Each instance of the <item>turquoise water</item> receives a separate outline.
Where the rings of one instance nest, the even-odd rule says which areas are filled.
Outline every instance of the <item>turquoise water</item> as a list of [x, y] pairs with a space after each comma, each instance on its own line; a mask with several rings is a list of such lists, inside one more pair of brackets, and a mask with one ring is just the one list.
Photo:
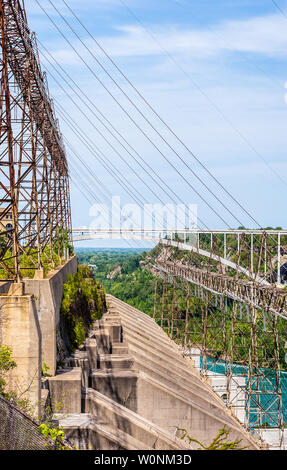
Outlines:
[[[279, 420], [283, 411], [283, 416], [284, 424], [287, 423], [287, 372], [280, 371], [281, 392], [282, 404], [280, 408], [280, 395], [278, 399], [276, 374], [273, 369], [260, 368], [252, 382], [251, 389], [255, 392], [251, 394], [250, 407], [249, 428], [255, 428], [259, 423], [263, 423], [269, 427], [278, 427]], [[213, 358], [207, 358], [207, 370], [220, 374], [226, 375], [226, 367], [225, 362], [217, 360]], [[232, 369], [234, 375], [237, 375], [245, 378], [245, 383], [247, 383], [248, 371], [248, 367], [238, 364], [233, 364]], [[246, 404], [247, 402], [247, 395], [246, 397]]]

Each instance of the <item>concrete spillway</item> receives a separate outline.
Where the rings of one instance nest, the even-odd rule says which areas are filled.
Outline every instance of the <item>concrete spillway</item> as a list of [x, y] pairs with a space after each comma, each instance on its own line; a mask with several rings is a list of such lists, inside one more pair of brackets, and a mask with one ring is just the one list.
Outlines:
[[[190, 359], [183, 358], [178, 347], [149, 316], [113, 297], [107, 295], [108, 311], [101, 320], [96, 322], [83, 350], [76, 352], [69, 360], [69, 365], [75, 368], [65, 370], [49, 380], [51, 396], [58, 400], [60, 392], [70, 394], [66, 401], [64, 412], [70, 414], [66, 417], [57, 416], [66, 432], [66, 436], [80, 448], [105, 450], [110, 449], [187, 449], [200, 447], [195, 443], [190, 444], [178, 438], [183, 434], [178, 428], [186, 430], [189, 436], [209, 445], [223, 427], [230, 431], [229, 441], [240, 440], [240, 447], [251, 449], [258, 449], [256, 442], [240, 423], [206, 381], [202, 380]], [[77, 402], [80, 388], [82, 391], [82, 404]]]

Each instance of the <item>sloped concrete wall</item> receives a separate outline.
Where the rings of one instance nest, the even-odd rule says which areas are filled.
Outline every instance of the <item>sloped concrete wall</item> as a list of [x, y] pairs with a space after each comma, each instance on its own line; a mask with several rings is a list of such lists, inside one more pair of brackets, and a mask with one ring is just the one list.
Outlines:
[[[249, 447], [251, 445], [251, 440], [247, 440], [238, 426], [228, 414], [228, 410], [221, 410], [213, 406], [208, 409], [208, 406], [198, 397], [196, 401], [190, 400], [182, 396], [174, 388], [169, 388], [162, 383], [140, 373], [137, 385], [137, 392], [138, 414], [151, 421], [165, 430], [178, 435], [183, 434], [177, 428], [186, 430], [189, 436], [195, 438], [204, 444], [209, 445], [221, 429], [225, 426], [231, 432], [232, 440], [242, 440], [244, 445]], [[198, 448], [197, 443], [194, 447]]]
[[49, 368], [49, 374], [54, 375], [56, 371], [56, 357], [57, 353], [56, 349], [56, 331], [59, 327], [60, 317], [60, 310], [63, 294], [63, 284], [67, 281], [69, 274], [76, 274], [78, 266], [78, 261], [76, 255], [59, 268], [50, 272], [46, 279], [25, 279], [25, 293], [33, 295], [34, 297], [42, 334], [42, 360]]
[[[207, 445], [211, 443], [221, 429], [225, 427], [230, 432], [229, 441], [241, 440], [241, 446], [245, 446], [250, 449], [258, 449], [257, 444], [219, 397], [214, 392], [209, 384], [202, 380], [192, 361], [183, 358], [177, 346], [149, 316], [108, 294], [107, 296], [109, 311], [103, 318], [107, 328], [108, 323], [120, 319], [123, 331], [123, 340], [128, 349], [128, 354], [134, 358], [133, 370], [137, 372], [136, 413], [173, 435], [180, 428], [185, 429], [189, 435]], [[197, 449], [198, 444], [194, 444]]]
[[67, 280], [69, 274], [77, 273], [78, 262], [76, 256], [59, 268], [49, 273], [46, 279], [27, 279], [18, 285], [13, 283], [0, 283], [0, 343], [12, 347], [13, 357], [17, 364], [17, 368], [12, 370], [8, 375], [9, 387], [20, 395], [27, 390], [23, 396], [29, 399], [40, 411], [41, 391], [41, 374], [43, 362], [48, 365], [50, 374], [54, 376], [56, 369], [56, 332], [60, 319], [60, 310], [63, 293], [63, 285]]
[[138, 414], [117, 403], [106, 396], [92, 389], [88, 389], [84, 391], [83, 396], [84, 412], [96, 416], [105, 422], [107, 422], [115, 428], [113, 429], [118, 429], [132, 436], [140, 442], [142, 443], [143, 448], [146, 446], [150, 448], [161, 450], [168, 450], [185, 449], [189, 447], [181, 440], [165, 432], [151, 421], [147, 420]]

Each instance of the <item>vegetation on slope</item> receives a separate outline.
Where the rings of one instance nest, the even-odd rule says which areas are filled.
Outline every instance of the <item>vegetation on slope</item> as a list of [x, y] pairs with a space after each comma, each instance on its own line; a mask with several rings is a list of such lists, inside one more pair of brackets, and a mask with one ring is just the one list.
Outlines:
[[64, 341], [70, 353], [72, 352], [83, 343], [90, 327], [95, 320], [101, 318], [105, 304], [103, 292], [94, 278], [92, 270], [88, 267], [83, 265], [79, 265], [76, 275], [69, 275], [68, 281], [64, 285], [63, 298], [61, 308], [61, 328]]
[[6, 391], [6, 387], [5, 374], [6, 373], [16, 367], [16, 363], [12, 358], [12, 350], [8, 346], [0, 345], [0, 394], [7, 397]]
[[[155, 277], [148, 271], [141, 268], [140, 263], [146, 258], [147, 254], [144, 250], [125, 249], [96, 251], [91, 249], [81, 249], [77, 251], [79, 262], [96, 266], [95, 272], [95, 276], [98, 282], [102, 284], [107, 292], [124, 301], [134, 306], [151, 315], [153, 311], [153, 298]], [[107, 277], [117, 266], [121, 266], [121, 272], [117, 273], [111, 280]]]

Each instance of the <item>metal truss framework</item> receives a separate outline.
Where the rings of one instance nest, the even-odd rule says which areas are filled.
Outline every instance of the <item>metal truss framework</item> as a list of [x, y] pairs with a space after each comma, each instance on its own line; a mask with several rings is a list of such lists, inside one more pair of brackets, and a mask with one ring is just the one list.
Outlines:
[[25, 274], [25, 269], [43, 269], [43, 257], [49, 258], [53, 266], [55, 254], [61, 259], [64, 255], [64, 246], [71, 238], [71, 222], [68, 167], [63, 141], [55, 114], [53, 103], [50, 99], [46, 76], [41, 70], [35, 35], [29, 31], [24, 6], [19, 0], [0, 0], [0, 31], [1, 43], [0, 66], [0, 209], [0, 269], [1, 278], [20, 280]]
[[[271, 282], [281, 283], [280, 272], [284, 257], [282, 257], [281, 252], [284, 247], [284, 240], [287, 245], [287, 232], [283, 230], [249, 230], [245, 229], [231, 230], [168, 229], [116, 228], [94, 228], [81, 227], [72, 229], [74, 236], [74, 241], [78, 241], [102, 239], [112, 239], [141, 240], [154, 242], [176, 247], [181, 250], [192, 251], [206, 258], [214, 260], [222, 265], [240, 272], [253, 281], [258, 276], [261, 284], [269, 286]], [[243, 245], [248, 248], [248, 257], [243, 260], [239, 258]], [[276, 278], [270, 279], [270, 270], [276, 273]]]
[[282, 289], [264, 285], [251, 281], [241, 279], [237, 279], [218, 273], [210, 272], [204, 269], [197, 268], [173, 263], [168, 261], [164, 262], [159, 261], [157, 264], [160, 270], [172, 276], [178, 277], [191, 283], [203, 288], [211, 293], [223, 296], [245, 304], [251, 307], [273, 313], [287, 319], [286, 302], [286, 291]]
[[[287, 334], [286, 291], [276, 284], [277, 277], [273, 266], [277, 264], [276, 251], [277, 245], [271, 239], [271, 246], [267, 247], [270, 260], [269, 267], [264, 261], [261, 267], [258, 261], [261, 251], [259, 242], [257, 246], [257, 255], [252, 262], [258, 267], [251, 279], [230, 267], [223, 270], [219, 258], [217, 263], [210, 257], [202, 256], [199, 250], [187, 252], [177, 250], [171, 245], [162, 244], [152, 270], [157, 276], [154, 295], [154, 319], [176, 340], [182, 344], [183, 351], [188, 353], [192, 350], [199, 350], [201, 374], [215, 383], [225, 383], [223, 396], [226, 403], [248, 429], [259, 434], [264, 440], [267, 433], [275, 433], [280, 447], [285, 448], [287, 442], [285, 430], [287, 422], [287, 371], [286, 356]], [[236, 263], [243, 262], [243, 251], [251, 247], [242, 240], [234, 250], [238, 253], [237, 258], [232, 258]], [[268, 239], [263, 238], [261, 245], [266, 246]]]

